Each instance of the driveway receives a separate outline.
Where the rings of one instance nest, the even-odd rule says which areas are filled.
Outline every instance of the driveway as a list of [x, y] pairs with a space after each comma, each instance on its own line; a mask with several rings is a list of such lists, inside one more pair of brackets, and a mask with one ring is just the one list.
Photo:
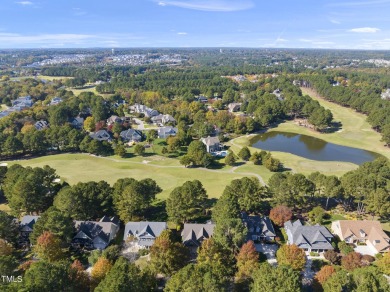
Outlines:
[[354, 251], [362, 254], [363, 255], [368, 255], [375, 256], [377, 252], [374, 248], [368, 245], [364, 246], [359, 246], [358, 244], [358, 246], [354, 248]]
[[267, 260], [271, 265], [275, 265], [277, 264], [276, 257], [276, 252], [278, 248], [278, 245], [274, 244], [267, 244], [261, 243], [263, 244], [255, 244], [256, 248], [256, 251], [259, 252], [263, 253], [267, 258]]

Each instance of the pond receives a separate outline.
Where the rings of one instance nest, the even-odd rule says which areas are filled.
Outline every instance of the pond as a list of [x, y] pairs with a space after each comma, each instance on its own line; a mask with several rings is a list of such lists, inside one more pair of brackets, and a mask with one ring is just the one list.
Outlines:
[[349, 162], [360, 165], [365, 162], [371, 161], [381, 156], [378, 154], [373, 152], [351, 147], [343, 146], [327, 142], [323, 140], [310, 136], [292, 133], [274, 131], [272, 132], [264, 133], [255, 137], [252, 141], [252, 147], [253, 147], [268, 151], [275, 151], [286, 152], [312, 160], [323, 161], [334, 161]]

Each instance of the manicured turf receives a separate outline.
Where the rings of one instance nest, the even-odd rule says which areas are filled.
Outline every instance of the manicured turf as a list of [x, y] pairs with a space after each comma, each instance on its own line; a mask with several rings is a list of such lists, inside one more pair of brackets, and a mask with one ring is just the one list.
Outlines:
[[9, 206], [6, 204], [0, 204], [0, 211], [9, 212], [10, 210]]
[[219, 197], [222, 193], [224, 189], [232, 180], [251, 175], [245, 174], [233, 173], [231, 167], [216, 170], [199, 168], [185, 168], [179, 164], [177, 159], [166, 158], [161, 156], [155, 156], [137, 157], [122, 159], [116, 156], [105, 158], [84, 154], [59, 154], [27, 160], [21, 160], [10, 162], [9, 165], [17, 163], [23, 166], [40, 167], [48, 165], [56, 169], [58, 174], [70, 184], [74, 184], [78, 182], [95, 181], [104, 180], [112, 184], [119, 178], [131, 177], [136, 179], [153, 178], [164, 191], [158, 195], [158, 198], [165, 199], [174, 188], [181, 185], [186, 181], [196, 179], [201, 181], [208, 193], [209, 197]]
[[[380, 141], [381, 137], [379, 133], [371, 129], [371, 127], [366, 121], [366, 116], [355, 111], [324, 100], [314, 91], [302, 87], [303, 94], [308, 94], [314, 99], [319, 101], [322, 106], [331, 110], [335, 121], [341, 122], [342, 126], [338, 132], [330, 133], [320, 133], [304, 127], [299, 126], [291, 121], [283, 123], [274, 128], [268, 130], [271, 131], [281, 131], [307, 135], [319, 138], [331, 143], [368, 150], [379, 153], [390, 159], [390, 148], [386, 147]], [[317, 161], [311, 160], [288, 153], [287, 152], [271, 152], [274, 157], [280, 159], [285, 167], [297, 172], [308, 174], [315, 171], [319, 171], [327, 175], [335, 175], [340, 176], [346, 172], [357, 168], [358, 166], [352, 163], [327, 161]], [[244, 146], [250, 146], [250, 140], [253, 135], [239, 137], [228, 143], [236, 154]], [[260, 150], [255, 148], [250, 147], [251, 152]], [[261, 174], [266, 179], [267, 175]]]

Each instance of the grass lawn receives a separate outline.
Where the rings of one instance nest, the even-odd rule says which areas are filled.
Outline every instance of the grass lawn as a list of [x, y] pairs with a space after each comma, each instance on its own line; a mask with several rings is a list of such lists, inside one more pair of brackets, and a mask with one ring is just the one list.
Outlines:
[[66, 181], [71, 184], [79, 182], [95, 181], [104, 180], [111, 184], [115, 183], [120, 178], [131, 177], [138, 180], [146, 178], [153, 178], [164, 191], [157, 196], [160, 199], [165, 199], [174, 188], [181, 185], [186, 181], [196, 179], [202, 182], [210, 198], [218, 198], [222, 193], [224, 189], [233, 179], [237, 179], [250, 175], [231, 172], [232, 168], [228, 167], [224, 169], [185, 168], [179, 164], [177, 160], [156, 155], [150, 156], [126, 158], [124, 159], [114, 156], [106, 158], [83, 154], [60, 154], [25, 160], [20, 160], [9, 162], [10, 165], [17, 163], [23, 166], [40, 167], [48, 165], [56, 169], [58, 174]]
[[8, 109], [8, 106], [4, 104], [1, 104], [0, 107], [0, 111], [4, 111], [4, 110]]
[[52, 76], [38, 75], [40, 76], [36, 76], [40, 79], [46, 80], [48, 81], [61, 80], [72, 79], [75, 77], [61, 76]]
[[348, 220], [345, 217], [339, 214], [331, 214], [331, 217], [329, 219], [325, 220], [324, 220], [322, 225], [326, 226], [326, 227], [330, 228], [331, 225], [333, 221], [342, 220]]
[[[390, 159], [390, 148], [386, 147], [380, 142], [381, 138], [380, 134], [370, 128], [372, 127], [366, 121], [366, 116], [355, 111], [324, 100], [313, 90], [302, 88], [303, 94], [308, 94], [326, 108], [331, 110], [335, 121], [341, 122], [342, 125], [340, 131], [333, 133], [320, 133], [310, 129], [296, 125], [294, 122], [290, 121], [280, 124], [276, 127], [268, 130], [269, 132], [276, 131], [280, 131], [308, 135], [336, 144], [368, 150], [379, 153]], [[357, 168], [358, 166], [352, 163], [332, 161], [319, 161], [311, 160], [288, 153], [282, 152], [271, 151], [272, 155], [283, 163], [285, 167], [294, 171], [308, 175], [312, 172], [319, 171], [327, 175], [335, 175], [340, 176], [349, 171]], [[252, 145], [250, 141], [253, 135], [247, 135], [235, 139], [226, 144], [230, 145], [232, 150], [237, 154], [242, 147], [247, 146], [249, 147], [252, 152], [261, 150], [249, 146]]]

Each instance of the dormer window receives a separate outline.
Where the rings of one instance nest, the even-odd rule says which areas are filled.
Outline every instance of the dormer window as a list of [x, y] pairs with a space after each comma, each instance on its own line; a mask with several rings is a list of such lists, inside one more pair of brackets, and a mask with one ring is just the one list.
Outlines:
[[374, 240], [374, 245], [376, 245], [380, 243], [380, 240]]
[[362, 237], [366, 237], [366, 233], [361, 229], [360, 230], [360, 236]]

